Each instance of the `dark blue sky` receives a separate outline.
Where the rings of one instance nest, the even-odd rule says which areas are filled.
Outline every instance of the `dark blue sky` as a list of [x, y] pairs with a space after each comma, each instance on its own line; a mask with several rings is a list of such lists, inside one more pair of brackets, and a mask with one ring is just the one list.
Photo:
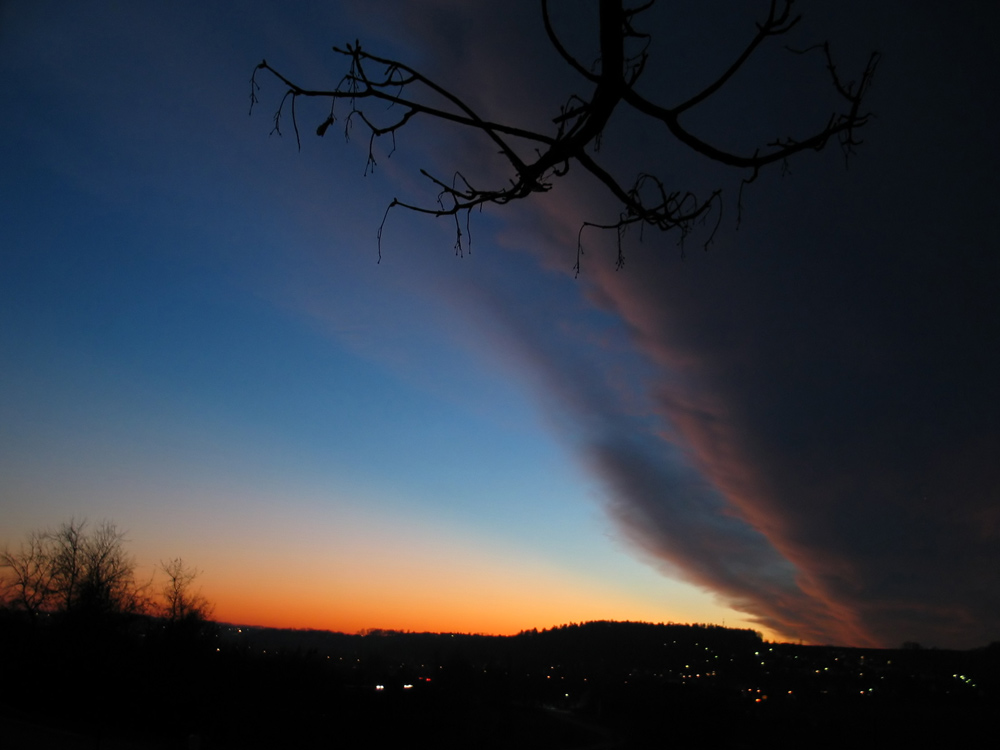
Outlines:
[[[775, 637], [858, 644], [972, 646], [995, 640], [1000, 617], [999, 269], [994, 226], [998, 192], [996, 11], [982, 3], [852, 2], [795, 4], [805, 17], [787, 41], [798, 47], [829, 37], [845, 78], [862, 69], [872, 48], [884, 55], [868, 104], [876, 114], [848, 168], [836, 146], [761, 175], [744, 193], [742, 225], [735, 228], [737, 174], [702, 162], [641, 117], [622, 113], [610, 121], [599, 157], [622, 180], [649, 170], [677, 189], [725, 189], [725, 216], [707, 253], [701, 236], [628, 235], [626, 269], [616, 272], [614, 236], [586, 232], [583, 274], [572, 277], [579, 223], [614, 218], [618, 209], [579, 168], [538, 200], [472, 216], [473, 254], [458, 259], [447, 221], [393, 212], [376, 265], [375, 232], [390, 199], [434, 200], [417, 169], [504, 179], [491, 148], [471, 134], [415, 120], [365, 178], [366, 138], [311, 137], [324, 108], [302, 107], [304, 142], [267, 136], [282, 89], [265, 81], [254, 117], [247, 117], [249, 75], [261, 57], [305, 85], [332, 88], [345, 70], [329, 46], [360, 38], [370, 50], [404, 59], [462, 95], [487, 118], [542, 128], [570, 93], [587, 93], [545, 41], [536, 3], [468, 4], [442, 1], [229, 6], [7, 3], [0, 29], [0, 72], [6, 81], [0, 243], [0, 543], [73, 516], [111, 517], [129, 530], [147, 563], [181, 554], [203, 568], [221, 617], [341, 629], [372, 627], [506, 631], [592, 618], [748, 622]], [[828, 79], [819, 56], [794, 56], [773, 44], [685, 124], [733, 150], [816, 127], [829, 113]], [[654, 36], [642, 93], [669, 106], [714, 78], [746, 40], [766, 3], [661, 3], [640, 20]], [[594, 50], [593, 28], [579, 3], [553, 2], [555, 25], [583, 59]]]

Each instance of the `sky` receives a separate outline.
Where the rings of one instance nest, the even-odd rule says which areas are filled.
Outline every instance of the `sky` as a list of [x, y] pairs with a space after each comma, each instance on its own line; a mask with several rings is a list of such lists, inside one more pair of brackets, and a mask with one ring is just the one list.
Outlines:
[[[705, 162], [634, 113], [615, 113], [596, 156], [623, 181], [650, 171], [675, 189], [723, 193], [723, 219], [685, 238], [648, 230], [624, 237], [625, 267], [616, 271], [616, 236], [588, 229], [580, 275], [573, 272], [581, 223], [614, 220], [618, 207], [579, 167], [533, 199], [473, 214], [458, 257], [450, 221], [393, 209], [375, 237], [392, 198], [433, 206], [436, 192], [419, 170], [505, 184], [504, 165], [477, 134], [419, 118], [374, 150], [376, 166], [366, 170], [367, 137], [333, 127], [322, 140], [313, 134], [329, 108], [300, 105], [301, 150], [285, 117], [282, 138], [270, 132], [283, 87], [261, 75], [256, 108], [248, 116], [251, 72], [262, 58], [304, 86], [332, 89], [348, 67], [330, 48], [358, 39], [373, 53], [405, 61], [461, 96], [486, 118], [550, 132], [561, 103], [588, 88], [547, 43], [536, 2], [251, 2], [9, 2], [0, 4], [0, 60], [5, 112], [0, 132], [0, 545], [71, 519], [112, 520], [125, 531], [143, 577], [177, 555], [200, 570], [200, 585], [223, 622], [354, 631], [365, 628], [504, 633], [595, 619], [716, 623], [757, 629], [770, 639], [863, 646], [976, 647], [1000, 639], [1000, 279], [995, 220], [1000, 188], [1000, 147], [993, 136], [1000, 60], [992, 39], [998, 11], [974, 0], [952, 4], [944, 24], [937, 2], [796, 3], [804, 18], [785, 41], [799, 49], [828, 38], [844, 78], [857, 77], [873, 49], [883, 56], [868, 102], [865, 142], [847, 162], [835, 144], [764, 173], [736, 199], [743, 174]], [[769, 45], [688, 120], [698, 134], [738, 151], [823, 125], [833, 102], [821, 56], [791, 54], [780, 42]], [[666, 105], [682, 101], [714, 79], [749, 39], [767, 3], [661, 2], [637, 21], [652, 37], [642, 93]], [[553, 1], [553, 23], [581, 60], [597, 55], [593, 8]]]

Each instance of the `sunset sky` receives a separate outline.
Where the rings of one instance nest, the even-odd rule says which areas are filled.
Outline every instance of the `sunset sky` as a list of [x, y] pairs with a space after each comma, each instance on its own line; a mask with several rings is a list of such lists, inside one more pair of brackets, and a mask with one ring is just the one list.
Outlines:
[[[724, 191], [724, 216], [706, 253], [713, 220], [686, 240], [648, 230], [625, 237], [626, 267], [616, 272], [614, 234], [585, 231], [582, 273], [573, 277], [580, 223], [615, 220], [619, 208], [578, 168], [538, 198], [471, 216], [472, 250], [456, 258], [451, 220], [392, 211], [377, 249], [376, 232], [393, 197], [433, 206], [436, 192], [418, 170], [449, 177], [457, 169], [505, 184], [495, 148], [470, 133], [419, 118], [374, 150], [378, 166], [366, 176], [367, 139], [359, 128], [347, 142], [340, 122], [322, 140], [313, 135], [329, 105], [300, 105], [301, 151], [286, 116], [282, 137], [269, 134], [283, 87], [261, 75], [256, 110], [248, 117], [251, 72], [262, 58], [302, 85], [333, 89], [348, 67], [330, 48], [360, 39], [371, 52], [405, 61], [458, 93], [486, 118], [545, 130], [570, 94], [589, 90], [547, 43], [537, 3], [379, 0], [332, 2], [13, 2], [0, 4], [0, 511], [0, 546], [72, 518], [117, 522], [147, 578], [158, 561], [178, 556], [200, 569], [203, 592], [224, 622], [353, 631], [368, 628], [504, 633], [594, 619], [707, 622], [759, 629], [767, 638], [853, 645], [970, 647], [1000, 640], [1000, 269], [996, 223], [999, 187], [997, 10], [972, 0], [952, 4], [943, 24], [939, 2], [797, 2], [804, 18], [787, 39], [772, 44], [688, 122], [703, 136], [739, 151], [822, 127], [835, 103], [821, 56], [788, 53], [829, 37], [844, 78], [856, 79], [873, 49], [884, 55], [868, 104], [877, 115], [848, 166], [836, 144], [764, 173], [744, 190], [738, 230], [736, 196], [743, 174], [704, 162], [633, 113], [611, 120], [598, 157], [628, 183], [637, 172], [656, 172], [673, 190]], [[660, 2], [636, 23], [653, 35], [643, 92], [666, 105], [682, 101], [717, 77], [748, 41], [768, 2]], [[554, 23], [582, 60], [596, 56], [595, 4], [553, 0]]]

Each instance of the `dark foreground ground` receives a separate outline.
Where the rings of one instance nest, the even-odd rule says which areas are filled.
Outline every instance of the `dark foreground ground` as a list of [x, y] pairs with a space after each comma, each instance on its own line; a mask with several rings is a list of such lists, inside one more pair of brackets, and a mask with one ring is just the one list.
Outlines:
[[991, 736], [1000, 710], [1000, 645], [964, 652], [923, 649], [867, 650], [763, 643], [754, 632], [711, 627], [626, 623], [591, 623], [505, 637], [374, 632], [360, 637], [313, 631], [279, 631], [229, 626], [204, 626], [174, 631], [151, 618], [88, 625], [50, 620], [32, 623], [6, 612], [0, 621], [0, 746], [14, 748], [168, 749], [402, 747], [575, 749], [718, 746], [735, 748], [876, 747], [911, 742], [924, 746], [957, 746]]

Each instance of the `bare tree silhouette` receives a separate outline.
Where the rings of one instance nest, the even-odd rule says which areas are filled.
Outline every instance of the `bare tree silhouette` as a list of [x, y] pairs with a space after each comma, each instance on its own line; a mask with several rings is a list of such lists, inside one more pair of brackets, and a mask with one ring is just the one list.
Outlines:
[[[671, 137], [707, 159], [745, 172], [742, 185], [752, 182], [764, 167], [783, 163], [803, 151], [823, 149], [834, 139], [848, 156], [861, 141], [859, 131], [871, 118], [861, 107], [879, 62], [879, 53], [872, 53], [858, 81], [848, 81], [839, 74], [827, 41], [801, 51], [824, 55], [832, 86], [842, 104], [824, 123], [803, 137], [781, 136], [746, 153], [731, 151], [696, 135], [681, 120], [728, 84], [759, 47], [770, 38], [783, 36], [801, 20], [792, 11], [794, 0], [770, 0], [768, 12], [741, 53], [704, 89], [680, 102], [664, 105], [650, 100], [636, 89], [649, 61], [649, 36], [635, 22], [656, 0], [627, 5], [625, 0], [599, 0], [599, 60], [588, 68], [563, 43], [552, 22], [548, 0], [541, 0], [542, 19], [550, 44], [591, 90], [589, 96], [571, 94], [552, 119], [552, 132], [540, 132], [482, 118], [466, 101], [405, 63], [369, 53], [357, 42], [332, 49], [349, 60], [348, 71], [333, 89], [303, 88], [262, 59], [251, 78], [251, 113], [258, 100], [258, 72], [267, 71], [287, 88], [274, 114], [274, 132], [281, 133], [282, 118], [288, 106], [297, 143], [302, 148], [295, 104], [299, 97], [330, 99], [330, 113], [315, 130], [322, 137], [337, 120], [336, 103], [345, 99], [348, 111], [342, 118], [345, 135], [359, 122], [369, 136], [368, 167], [375, 165], [374, 141], [389, 136], [394, 150], [396, 132], [420, 115], [480, 132], [507, 162], [511, 172], [503, 185], [476, 186], [459, 170], [448, 180], [421, 170], [438, 191], [436, 201], [429, 206], [392, 199], [377, 233], [380, 258], [382, 230], [390, 210], [397, 206], [429, 215], [455, 217], [456, 252], [463, 253], [461, 215], [468, 226], [470, 211], [488, 204], [504, 205], [551, 189], [554, 181], [566, 175], [574, 163], [597, 179], [621, 206], [617, 218], [604, 222], [585, 222], [579, 230], [576, 268], [579, 272], [582, 231], [589, 226], [618, 232], [618, 267], [624, 263], [621, 235], [631, 225], [647, 225], [663, 231], [680, 230], [682, 238], [717, 205], [721, 209], [721, 188], [701, 197], [690, 191], [670, 189], [660, 176], [640, 171], [631, 184], [622, 183], [597, 161], [601, 136], [613, 113], [627, 107], [656, 122]], [[389, 106], [384, 113], [376, 114], [369, 105], [378, 102]], [[719, 226], [717, 219], [706, 246]]]
[[193, 584], [199, 574], [198, 570], [185, 564], [179, 556], [165, 562], [161, 562], [160, 567], [166, 576], [166, 581], [161, 590], [163, 615], [169, 623], [176, 624], [188, 621], [204, 621], [211, 617], [212, 607], [199, 592], [193, 590]]
[[0, 568], [7, 570], [1, 577], [8, 604], [34, 615], [55, 611], [88, 617], [142, 613], [149, 609], [147, 586], [138, 582], [135, 577], [136, 561], [125, 548], [125, 535], [113, 522], [105, 522], [89, 531], [86, 522], [72, 519], [53, 531], [30, 532], [17, 550], [4, 549], [0, 554]]
[[55, 595], [53, 576], [53, 562], [49, 535], [43, 532], [34, 531], [28, 534], [17, 550], [4, 549], [0, 554], [0, 568], [4, 568], [8, 571], [0, 577], [0, 590], [7, 605], [25, 611], [34, 618], [40, 613], [47, 610]]
[[72, 521], [64, 524], [52, 536], [54, 551], [53, 582], [62, 599], [65, 611], [97, 616], [122, 613], [133, 614], [146, 611], [148, 607], [146, 587], [136, 582], [135, 576], [136, 560], [125, 548], [125, 534], [113, 522], [104, 522], [87, 534], [85, 530], [86, 523]]

